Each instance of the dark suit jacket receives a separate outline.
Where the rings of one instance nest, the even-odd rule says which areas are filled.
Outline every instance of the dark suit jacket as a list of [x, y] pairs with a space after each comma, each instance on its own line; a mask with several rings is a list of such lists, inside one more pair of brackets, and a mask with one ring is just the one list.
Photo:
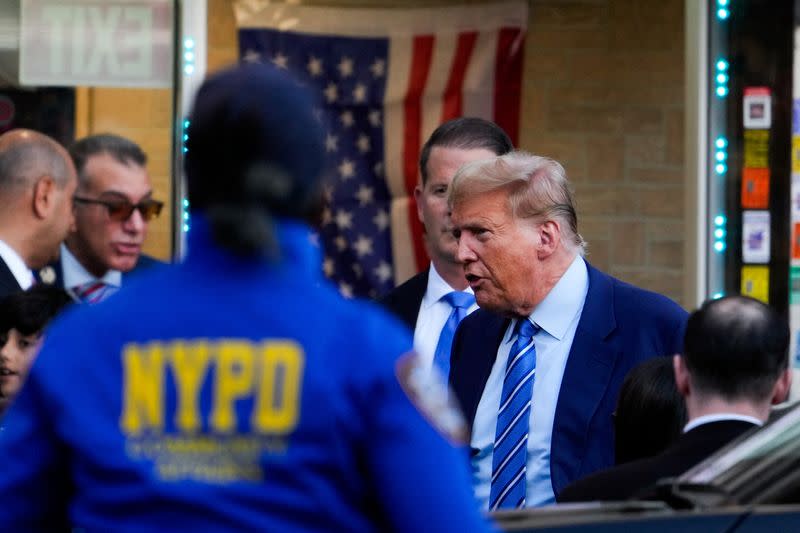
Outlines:
[[[44, 283], [57, 287], [64, 288], [63, 271], [61, 259], [59, 259], [37, 272], [37, 277]], [[141, 254], [134, 269], [129, 272], [122, 274], [122, 282], [123, 286], [128, 278], [144, 271], [156, 265], [163, 264], [163, 262], [147, 255]], [[48, 268], [52, 269], [55, 274], [55, 278], [51, 281], [47, 280], [47, 276], [42, 276], [42, 272]]]
[[414, 276], [394, 289], [378, 300], [378, 303], [383, 306], [402, 320], [413, 332], [415, 329], [421, 303], [427, 288], [429, 271], [430, 270], [426, 270]]
[[558, 502], [568, 502], [601, 500], [610, 501], [627, 499], [652, 486], [660, 479], [680, 475], [747, 431], [757, 426], [749, 422], [732, 420], [725, 420], [701, 425], [682, 435], [668, 448], [657, 456], [626, 463], [591, 475], [566, 487], [558, 498]]
[[[558, 398], [551, 441], [551, 480], [556, 496], [568, 484], [591, 473], [614, 464], [614, 449], [612, 416], [622, 380], [631, 368], [646, 358], [681, 352], [687, 316], [686, 311], [666, 297], [631, 286], [603, 273], [587, 264], [589, 285], [586, 299], [567, 361]], [[499, 346], [510, 320], [494, 313], [480, 309], [463, 320], [456, 333], [451, 358], [450, 384], [471, 427]]]
[[2, 258], [0, 258], [0, 299], [15, 292], [21, 291], [22, 289], [14, 276]]

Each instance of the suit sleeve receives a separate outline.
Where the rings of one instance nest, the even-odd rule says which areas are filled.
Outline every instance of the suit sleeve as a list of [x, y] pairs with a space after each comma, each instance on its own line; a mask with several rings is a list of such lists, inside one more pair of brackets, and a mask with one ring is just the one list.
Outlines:
[[0, 432], [0, 457], [4, 458], [0, 483], [0, 522], [6, 531], [46, 531], [65, 530], [66, 516], [67, 471], [64, 451], [53, 431], [52, 412], [45, 407], [35, 368], [20, 394], [2, 421], [3, 428]]

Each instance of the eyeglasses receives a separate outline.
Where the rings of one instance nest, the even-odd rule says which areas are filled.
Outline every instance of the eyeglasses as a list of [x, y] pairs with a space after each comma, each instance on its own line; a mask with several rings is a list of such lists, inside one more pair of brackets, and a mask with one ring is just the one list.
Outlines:
[[158, 217], [163, 207], [163, 202], [152, 199], [145, 199], [136, 204], [133, 204], [126, 200], [103, 200], [86, 198], [74, 196], [73, 199], [76, 203], [101, 205], [105, 207], [110, 219], [114, 221], [120, 222], [128, 220], [132, 215], [134, 210], [138, 210], [144, 220], [149, 221], [154, 218]]

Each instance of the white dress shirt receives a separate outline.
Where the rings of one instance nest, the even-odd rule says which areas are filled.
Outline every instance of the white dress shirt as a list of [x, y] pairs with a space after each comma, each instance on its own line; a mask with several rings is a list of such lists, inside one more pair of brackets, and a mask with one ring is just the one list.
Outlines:
[[27, 290], [33, 285], [34, 281], [33, 272], [28, 267], [20, 255], [4, 241], [0, 240], [0, 255], [19, 285], [23, 290]]
[[60, 248], [63, 282], [63, 286], [69, 291], [80, 285], [91, 282], [97, 281], [101, 281], [110, 286], [117, 288], [121, 288], [122, 275], [120, 271], [114, 270], [108, 270], [102, 278], [98, 279], [87, 271], [63, 243]]
[[[424, 368], [428, 369], [432, 367], [436, 349], [441, 332], [452, 311], [452, 307], [446, 302], [440, 300], [443, 296], [455, 290], [439, 275], [431, 262], [429, 273], [427, 287], [420, 306], [413, 339], [415, 350], [419, 356]], [[474, 304], [468, 309], [468, 314], [477, 309], [478, 305]], [[472, 289], [468, 286], [464, 292], [472, 293]]]
[[[588, 273], [585, 261], [579, 255], [542, 302], [534, 310], [528, 319], [541, 328], [535, 336], [536, 364], [527, 448], [528, 454], [526, 469], [527, 484], [526, 507], [532, 507], [553, 503], [555, 499], [551, 481], [550, 458], [550, 449], [555, 411], [567, 360], [588, 291]], [[472, 459], [473, 483], [476, 495], [484, 510], [488, 509], [491, 484], [493, 451], [498, 413], [508, 357], [516, 337], [514, 329], [517, 320], [512, 320], [498, 349], [497, 356], [477, 408], [470, 445], [479, 452]]]
[[759, 426], [763, 426], [763, 421], [757, 418], [751, 416], [734, 413], [718, 413], [697, 417], [689, 421], [685, 426], [682, 433], [686, 433], [695, 428], [702, 425], [714, 422], [725, 421], [739, 421], [748, 422]]

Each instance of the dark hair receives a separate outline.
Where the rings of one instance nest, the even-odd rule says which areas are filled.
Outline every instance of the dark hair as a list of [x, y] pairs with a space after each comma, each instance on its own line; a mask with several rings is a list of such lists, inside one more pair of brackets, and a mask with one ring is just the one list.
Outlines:
[[736, 295], [706, 302], [689, 317], [684, 342], [683, 358], [695, 387], [699, 392], [718, 395], [727, 400], [738, 400], [743, 399], [759, 401], [768, 400], [776, 381], [787, 367], [790, 336], [788, 325], [785, 319], [769, 306], [752, 298]]
[[0, 334], [4, 336], [12, 329], [17, 329], [22, 335], [31, 335], [41, 332], [49, 322], [72, 301], [67, 292], [60, 288], [39, 284], [25, 291], [19, 291], [11, 294], [0, 300]]
[[669, 446], [682, 432], [687, 420], [687, 416], [684, 399], [677, 389], [671, 357], [656, 357], [647, 360], [634, 367], [626, 376], [621, 386], [615, 413], [615, 452], [617, 464], [657, 455]]
[[437, 128], [423, 146], [420, 157], [420, 169], [423, 185], [427, 182], [428, 176], [427, 164], [433, 147], [441, 147], [462, 149], [466, 150], [484, 148], [500, 156], [513, 150], [513, 143], [507, 134], [493, 122], [477, 117], [460, 117], [444, 123]]
[[127, 165], [133, 164], [143, 167], [147, 162], [147, 156], [138, 144], [126, 138], [112, 134], [105, 133], [85, 137], [77, 141], [70, 147], [69, 152], [75, 166], [81, 184], [85, 185], [88, 178], [84, 173], [85, 166], [90, 157], [100, 154], [107, 153], [120, 163]]
[[189, 197], [193, 209], [204, 211], [217, 243], [240, 255], [277, 255], [277, 248], [272, 223], [273, 216], [307, 219], [319, 203], [324, 152], [321, 125], [314, 115], [314, 101], [310, 92], [276, 68], [262, 64], [243, 64], [220, 72], [207, 79], [199, 90], [190, 119], [185, 162]]

